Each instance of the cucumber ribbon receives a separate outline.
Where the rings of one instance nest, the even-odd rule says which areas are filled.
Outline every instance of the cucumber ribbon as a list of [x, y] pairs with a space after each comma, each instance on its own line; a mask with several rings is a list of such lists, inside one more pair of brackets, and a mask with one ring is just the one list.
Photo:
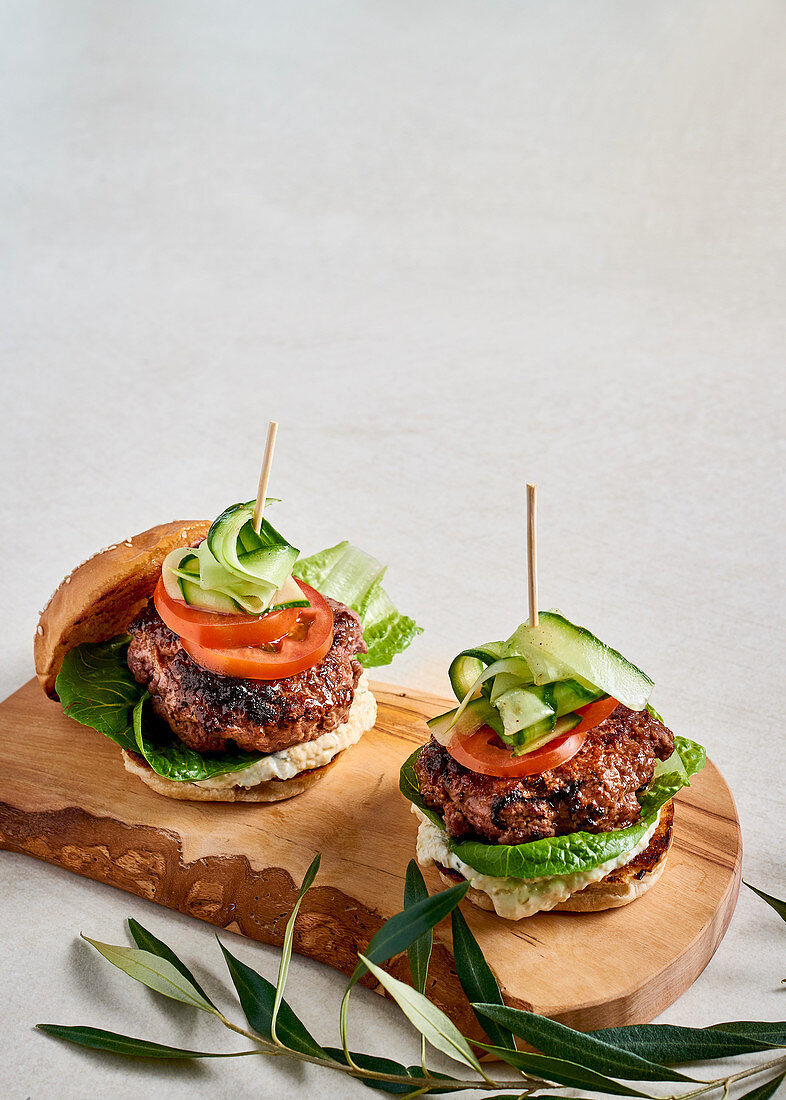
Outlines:
[[575, 711], [600, 698], [608, 695], [634, 710], [644, 710], [653, 682], [634, 665], [582, 627], [576, 626], [558, 612], [543, 612], [536, 628], [524, 622], [506, 642], [488, 643], [482, 647], [462, 651], [450, 665], [449, 675], [459, 707], [428, 722], [434, 737], [445, 745], [456, 732], [467, 736], [483, 725], [489, 725], [517, 756], [545, 746], [566, 726], [565, 720], [557, 726], [558, 719], [579, 718]]
[[[206, 539], [195, 549], [175, 549], [167, 556], [162, 567], [163, 582], [170, 596], [209, 610], [231, 613], [241, 611], [259, 615], [284, 602], [274, 599], [290, 576], [299, 551], [288, 543], [267, 520], [263, 519], [259, 534], [254, 530], [253, 519], [255, 501], [230, 506], [212, 523]], [[287, 606], [307, 605], [307, 600], [286, 600]], [[266, 505], [276, 502], [268, 498]]]

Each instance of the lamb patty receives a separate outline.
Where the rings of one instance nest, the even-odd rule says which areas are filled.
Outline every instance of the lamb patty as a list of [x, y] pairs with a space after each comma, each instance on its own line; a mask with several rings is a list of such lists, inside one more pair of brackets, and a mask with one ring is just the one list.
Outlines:
[[666, 760], [674, 750], [674, 736], [662, 723], [645, 712], [633, 712], [619, 704], [610, 717], [589, 732], [580, 751], [564, 765], [540, 774], [519, 778], [499, 778], [483, 776], [460, 765], [432, 738], [416, 759], [415, 768], [423, 801], [442, 816], [447, 833], [454, 838], [478, 838], [500, 844], [515, 844], [582, 831], [596, 833], [625, 828], [640, 820], [640, 807], [636, 794], [650, 785], [657, 759]]
[[333, 645], [319, 664], [296, 675], [277, 680], [257, 680], [231, 677], [203, 670], [184, 650], [179, 637], [164, 624], [151, 599], [129, 628], [132, 636], [126, 661], [136, 680], [149, 690], [153, 708], [184, 743], [196, 751], [220, 751], [230, 743], [250, 751], [271, 752], [312, 740], [346, 721], [362, 667], [355, 657], [366, 650], [358, 615], [342, 604], [327, 598], [334, 615]]

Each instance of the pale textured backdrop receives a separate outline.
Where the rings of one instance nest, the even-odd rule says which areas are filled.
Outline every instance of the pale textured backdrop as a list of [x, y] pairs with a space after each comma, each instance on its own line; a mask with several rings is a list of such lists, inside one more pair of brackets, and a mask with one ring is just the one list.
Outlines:
[[[775, 0], [519, 3], [485, 0], [293, 0], [221, 3], [0, 0], [0, 89], [3, 528], [6, 532], [1, 679], [3, 696], [31, 675], [30, 642], [38, 610], [64, 573], [99, 547], [171, 517], [213, 516], [228, 502], [253, 495], [267, 417], [282, 421], [273, 483], [283, 530], [307, 552], [346, 536], [390, 563], [389, 591], [427, 630], [386, 675], [399, 683], [444, 691], [446, 662], [464, 644], [506, 634], [524, 616], [522, 481], [540, 483], [541, 605], [562, 607], [643, 665], [657, 681], [656, 703], [676, 730], [704, 742], [730, 781], [742, 815], [748, 878], [783, 893], [783, 733], [784, 265], [785, 11]], [[211, 929], [62, 872], [5, 853], [0, 859], [4, 1071], [13, 1098], [368, 1095], [344, 1080], [253, 1060], [180, 1068], [131, 1065], [61, 1047], [30, 1032], [35, 1020], [86, 1022], [210, 1048], [212, 1028], [183, 1011], [162, 1031], [152, 997], [113, 972], [74, 938], [79, 930], [116, 942], [129, 911], [221, 973]], [[782, 928], [764, 905], [746, 895], [716, 959], [666, 1019], [694, 1023], [784, 1015]], [[363, 1048], [406, 1057], [417, 1045], [393, 1008], [361, 992], [352, 1033]], [[296, 959], [289, 992], [328, 1041], [344, 982], [336, 974]], [[234, 940], [237, 951], [272, 976], [276, 952]]]

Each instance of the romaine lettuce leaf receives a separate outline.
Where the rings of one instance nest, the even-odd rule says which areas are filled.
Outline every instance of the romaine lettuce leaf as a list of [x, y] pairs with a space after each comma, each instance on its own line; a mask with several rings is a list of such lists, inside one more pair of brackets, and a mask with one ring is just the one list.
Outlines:
[[399, 613], [380, 583], [386, 570], [376, 559], [344, 541], [339, 544], [297, 561], [292, 573], [324, 595], [344, 603], [358, 613], [368, 649], [359, 659], [366, 668], [387, 664], [399, 653], [403, 651], [422, 630], [412, 619]]
[[212, 753], [198, 753], [176, 739], [165, 722], [158, 717], [147, 703], [150, 697], [144, 687], [136, 682], [126, 663], [129, 635], [119, 635], [104, 643], [83, 643], [67, 653], [56, 682], [56, 690], [67, 715], [109, 737], [124, 749], [142, 755], [157, 774], [176, 781], [196, 781], [244, 769], [266, 755], [233, 749]]
[[[517, 845], [497, 845], [480, 841], [457, 841], [448, 837], [448, 847], [460, 860], [483, 874], [491, 876], [530, 879], [588, 871], [633, 849], [653, 824], [661, 807], [689, 782], [690, 777], [704, 766], [705, 752], [702, 746], [685, 738], [676, 737], [674, 754], [657, 769], [652, 784], [641, 798], [642, 815], [640, 821], [629, 828], [598, 834], [578, 832]], [[414, 768], [415, 761], [421, 750], [421, 745], [406, 761], [400, 772], [400, 792], [444, 832], [444, 824], [439, 815], [425, 805], [421, 796]]]

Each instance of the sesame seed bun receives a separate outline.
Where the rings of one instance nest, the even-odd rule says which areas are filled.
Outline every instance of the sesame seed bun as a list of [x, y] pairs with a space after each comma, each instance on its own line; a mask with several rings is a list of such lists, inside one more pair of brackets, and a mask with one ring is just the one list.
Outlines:
[[159, 577], [163, 560], [171, 550], [200, 541], [206, 537], [210, 524], [206, 520], [175, 521], [157, 526], [99, 552], [75, 569], [65, 578], [41, 613], [34, 640], [34, 658], [37, 677], [47, 695], [56, 700], [55, 681], [66, 653], [80, 643], [105, 641], [124, 631], [151, 595]]

